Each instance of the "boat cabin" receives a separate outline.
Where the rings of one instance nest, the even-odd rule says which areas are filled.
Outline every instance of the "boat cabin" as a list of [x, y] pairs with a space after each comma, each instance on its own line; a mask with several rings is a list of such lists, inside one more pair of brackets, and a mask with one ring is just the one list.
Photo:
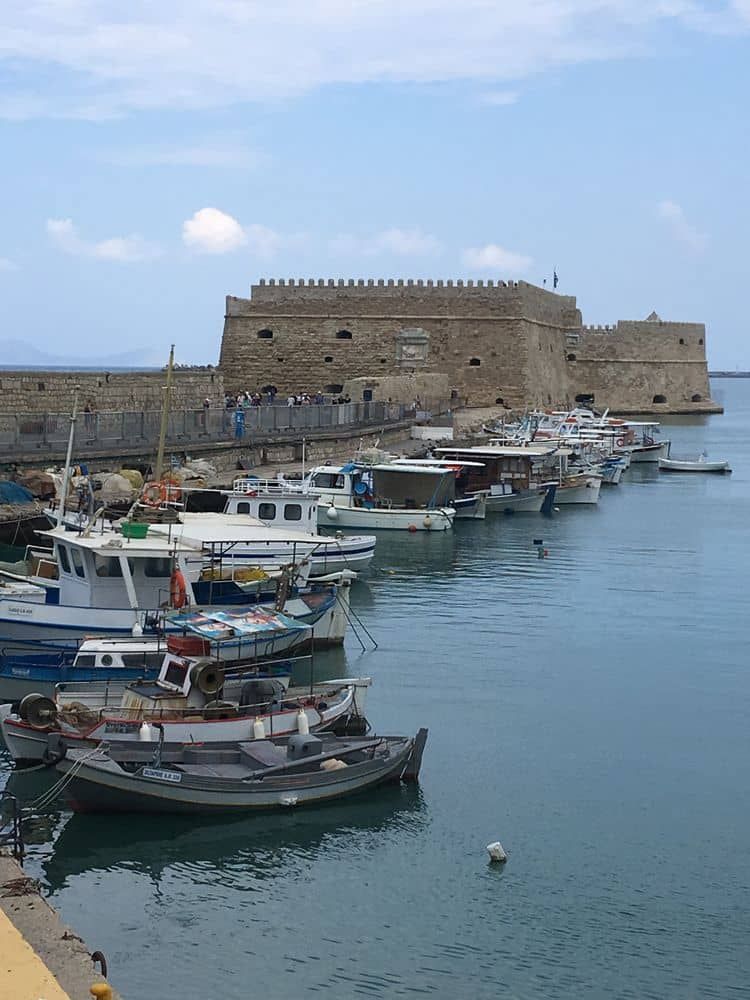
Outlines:
[[373, 465], [350, 463], [340, 467], [322, 466], [312, 470], [307, 480], [308, 488], [323, 502], [352, 507], [362, 507], [366, 509], [433, 509], [450, 506], [455, 496], [455, 477], [452, 469], [431, 465], [403, 464], [393, 462]]
[[318, 497], [304, 489], [301, 481], [297, 482], [274, 479], [260, 479], [252, 477], [244, 477], [235, 480], [231, 491], [198, 490], [185, 492], [184, 511], [191, 513], [220, 513], [230, 515], [242, 515], [255, 519], [267, 527], [316, 533], [318, 520]]
[[557, 449], [553, 446], [522, 446], [489, 445], [466, 448], [440, 448], [434, 449], [443, 461], [455, 461], [462, 468], [456, 479], [456, 491], [462, 495], [486, 490], [489, 496], [501, 496], [524, 491], [541, 485], [549, 480], [556, 461]]

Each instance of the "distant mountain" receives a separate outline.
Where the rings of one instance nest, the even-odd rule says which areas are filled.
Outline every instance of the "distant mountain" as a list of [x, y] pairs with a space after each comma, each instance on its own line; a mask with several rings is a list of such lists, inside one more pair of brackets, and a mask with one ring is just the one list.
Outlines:
[[153, 350], [141, 348], [113, 355], [100, 355], [94, 354], [84, 357], [50, 354], [25, 341], [14, 339], [2, 339], [0, 343], [0, 368], [36, 368], [40, 367], [61, 368], [90, 368], [98, 369], [159, 367], [165, 363], [165, 359], [157, 355]]

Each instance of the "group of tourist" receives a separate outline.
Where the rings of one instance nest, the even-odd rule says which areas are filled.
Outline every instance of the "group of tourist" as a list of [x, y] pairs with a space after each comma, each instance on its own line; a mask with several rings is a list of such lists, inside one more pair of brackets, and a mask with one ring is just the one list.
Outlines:
[[[235, 395], [225, 393], [224, 406], [226, 410], [247, 409], [254, 406], [269, 405], [282, 405], [277, 400], [277, 391], [274, 386], [260, 392], [251, 393], [246, 390]], [[321, 390], [313, 394], [305, 393], [290, 393], [286, 398], [286, 405], [290, 407], [299, 405], [346, 404], [352, 402], [349, 394], [327, 397]], [[206, 397], [203, 403], [203, 408], [208, 410], [213, 404], [210, 398]]]

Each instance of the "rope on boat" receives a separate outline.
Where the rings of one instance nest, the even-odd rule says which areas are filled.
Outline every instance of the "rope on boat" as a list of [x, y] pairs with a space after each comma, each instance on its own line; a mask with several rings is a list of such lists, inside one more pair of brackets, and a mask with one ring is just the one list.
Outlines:
[[363, 651], [366, 651], [366, 645], [359, 634], [355, 624], [355, 620], [372, 644], [374, 649], [378, 648], [377, 642], [357, 614], [353, 610], [350, 605], [345, 604], [337, 592], [336, 600], [353, 631]]
[[73, 763], [68, 771], [64, 774], [48, 789], [37, 799], [28, 805], [28, 810], [38, 811], [47, 807], [73, 780], [86, 762], [101, 752], [104, 745], [99, 745], [75, 761]]

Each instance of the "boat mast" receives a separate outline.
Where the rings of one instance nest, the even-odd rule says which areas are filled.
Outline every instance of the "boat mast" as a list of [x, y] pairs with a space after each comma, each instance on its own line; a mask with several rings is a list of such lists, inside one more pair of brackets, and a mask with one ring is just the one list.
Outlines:
[[72, 458], [72, 454], [77, 416], [78, 392], [77, 386], [74, 395], [67, 451], [62, 483], [62, 491], [57, 514], [57, 526], [59, 527], [63, 521], [68, 488]]
[[170, 398], [174, 360], [174, 344], [172, 344], [168, 361], [166, 383], [164, 389], [164, 393], [158, 449], [153, 479], [157, 484], [161, 480], [164, 457], [165, 442], [168, 424]]

